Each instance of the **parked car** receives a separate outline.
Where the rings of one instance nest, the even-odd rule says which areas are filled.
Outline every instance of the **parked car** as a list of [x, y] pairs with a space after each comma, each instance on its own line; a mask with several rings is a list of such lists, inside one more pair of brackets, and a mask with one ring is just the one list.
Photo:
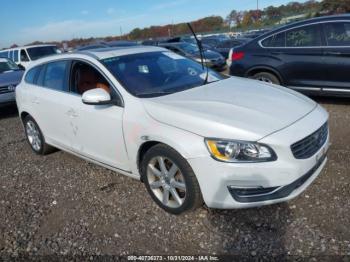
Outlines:
[[310, 19], [310, 20], [299, 22], [282, 27], [233, 50], [230, 56], [232, 63], [230, 67], [230, 71], [231, 75], [248, 77], [271, 83], [280, 84], [299, 91], [312, 94], [326, 94], [346, 96], [350, 96], [350, 78], [348, 71], [350, 64], [349, 56], [350, 50], [350, 15], [342, 15]]
[[0, 58], [8, 58], [12, 60], [17, 64], [22, 66], [26, 68], [31, 62], [43, 57], [55, 54], [61, 53], [61, 51], [54, 45], [30, 45], [32, 46], [27, 46], [8, 49], [0, 51]]
[[329, 115], [320, 105], [298, 93], [283, 87], [237, 77], [225, 78], [209, 69], [209, 78], [200, 64], [159, 47], [136, 47], [111, 50], [98, 50], [65, 54], [45, 58], [35, 63], [27, 70], [21, 83], [16, 90], [17, 105], [27, 139], [34, 152], [38, 154], [48, 153], [53, 146], [120, 173], [143, 181], [150, 195], [159, 206], [170, 213], [178, 214], [202, 205], [203, 200], [209, 208], [244, 208], [271, 204], [289, 200], [297, 196], [315, 180], [325, 165], [329, 138], [327, 121]]
[[76, 49], [75, 47], [75, 51], [84, 51], [94, 49], [105, 48], [109, 47], [107, 45], [98, 43], [96, 44], [92, 44], [80, 46], [79, 45]]
[[15, 64], [12, 60], [5, 58], [0, 58], [0, 107], [5, 106], [11, 104], [15, 104], [15, 89], [21, 80], [24, 71]]
[[[201, 63], [201, 58], [199, 49], [196, 45], [185, 42], [180, 42], [178, 43], [162, 43], [158, 46], [163, 47], [182, 56], [184, 56], [194, 60], [198, 62], [199, 63]], [[221, 54], [211, 50], [204, 50], [204, 61], [207, 66], [217, 70], [220, 71], [224, 70], [226, 67], [226, 60]]]
[[139, 44], [137, 42], [133, 41], [118, 40], [118, 41], [103, 42], [103, 44], [109, 47], [125, 47], [138, 46]]
[[219, 53], [227, 59], [229, 55], [230, 50], [235, 47], [239, 46], [251, 40], [252, 39], [242, 38], [238, 38], [236, 39], [232, 39], [214, 42], [212, 42], [204, 41], [202, 39], [202, 43], [206, 45], [209, 43], [210, 44], [208, 48]]

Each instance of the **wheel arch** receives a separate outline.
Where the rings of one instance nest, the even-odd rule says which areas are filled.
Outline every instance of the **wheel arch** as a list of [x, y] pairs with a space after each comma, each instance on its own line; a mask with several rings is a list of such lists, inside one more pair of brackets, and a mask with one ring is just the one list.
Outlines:
[[271, 67], [265, 66], [255, 66], [257, 67], [250, 68], [246, 73], [246, 77], [248, 77], [252, 76], [257, 73], [264, 72], [270, 73], [276, 76], [282, 85], [283, 83], [284, 85], [284, 81], [282, 76], [280, 72], [279, 72], [275, 69]]

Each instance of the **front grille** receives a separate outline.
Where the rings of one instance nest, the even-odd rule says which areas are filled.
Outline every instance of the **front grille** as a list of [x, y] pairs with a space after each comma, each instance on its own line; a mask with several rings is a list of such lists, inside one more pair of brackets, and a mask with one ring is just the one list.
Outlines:
[[291, 146], [291, 149], [293, 154], [296, 159], [305, 159], [309, 158], [315, 154], [325, 143], [327, 139], [328, 135], [328, 123], [326, 122], [323, 126], [313, 133], [305, 138], [295, 143]]
[[1, 86], [0, 89], [0, 94], [8, 93], [13, 92], [15, 91], [13, 90], [11, 90], [7, 87], [9, 86]]

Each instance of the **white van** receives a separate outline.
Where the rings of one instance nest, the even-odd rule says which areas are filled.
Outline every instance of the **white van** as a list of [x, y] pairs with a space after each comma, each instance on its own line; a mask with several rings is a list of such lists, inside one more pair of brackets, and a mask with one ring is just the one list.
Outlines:
[[0, 58], [8, 58], [12, 60], [18, 65], [20, 65], [26, 68], [27, 68], [30, 63], [30, 62], [49, 55], [60, 53], [60, 50], [54, 45], [34, 45], [30, 46], [27, 46], [14, 48], [3, 50], [0, 51]]

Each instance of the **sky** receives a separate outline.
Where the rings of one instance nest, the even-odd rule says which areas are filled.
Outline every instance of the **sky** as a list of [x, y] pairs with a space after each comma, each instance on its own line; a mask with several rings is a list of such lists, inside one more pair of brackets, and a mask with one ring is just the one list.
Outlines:
[[[0, 48], [8, 47], [13, 44], [21, 45], [36, 41], [55, 41], [68, 40], [74, 38], [100, 37], [120, 35], [120, 32], [126, 33], [137, 27], [142, 28], [152, 25], [163, 25], [167, 24], [191, 21], [211, 15], [219, 15], [225, 18], [233, 9], [240, 10], [256, 9], [257, 0], [139, 0], [24, 0], [1, 0], [0, 33]], [[290, 0], [259, 0], [259, 7], [263, 8], [270, 5], [277, 5], [289, 3]]]

